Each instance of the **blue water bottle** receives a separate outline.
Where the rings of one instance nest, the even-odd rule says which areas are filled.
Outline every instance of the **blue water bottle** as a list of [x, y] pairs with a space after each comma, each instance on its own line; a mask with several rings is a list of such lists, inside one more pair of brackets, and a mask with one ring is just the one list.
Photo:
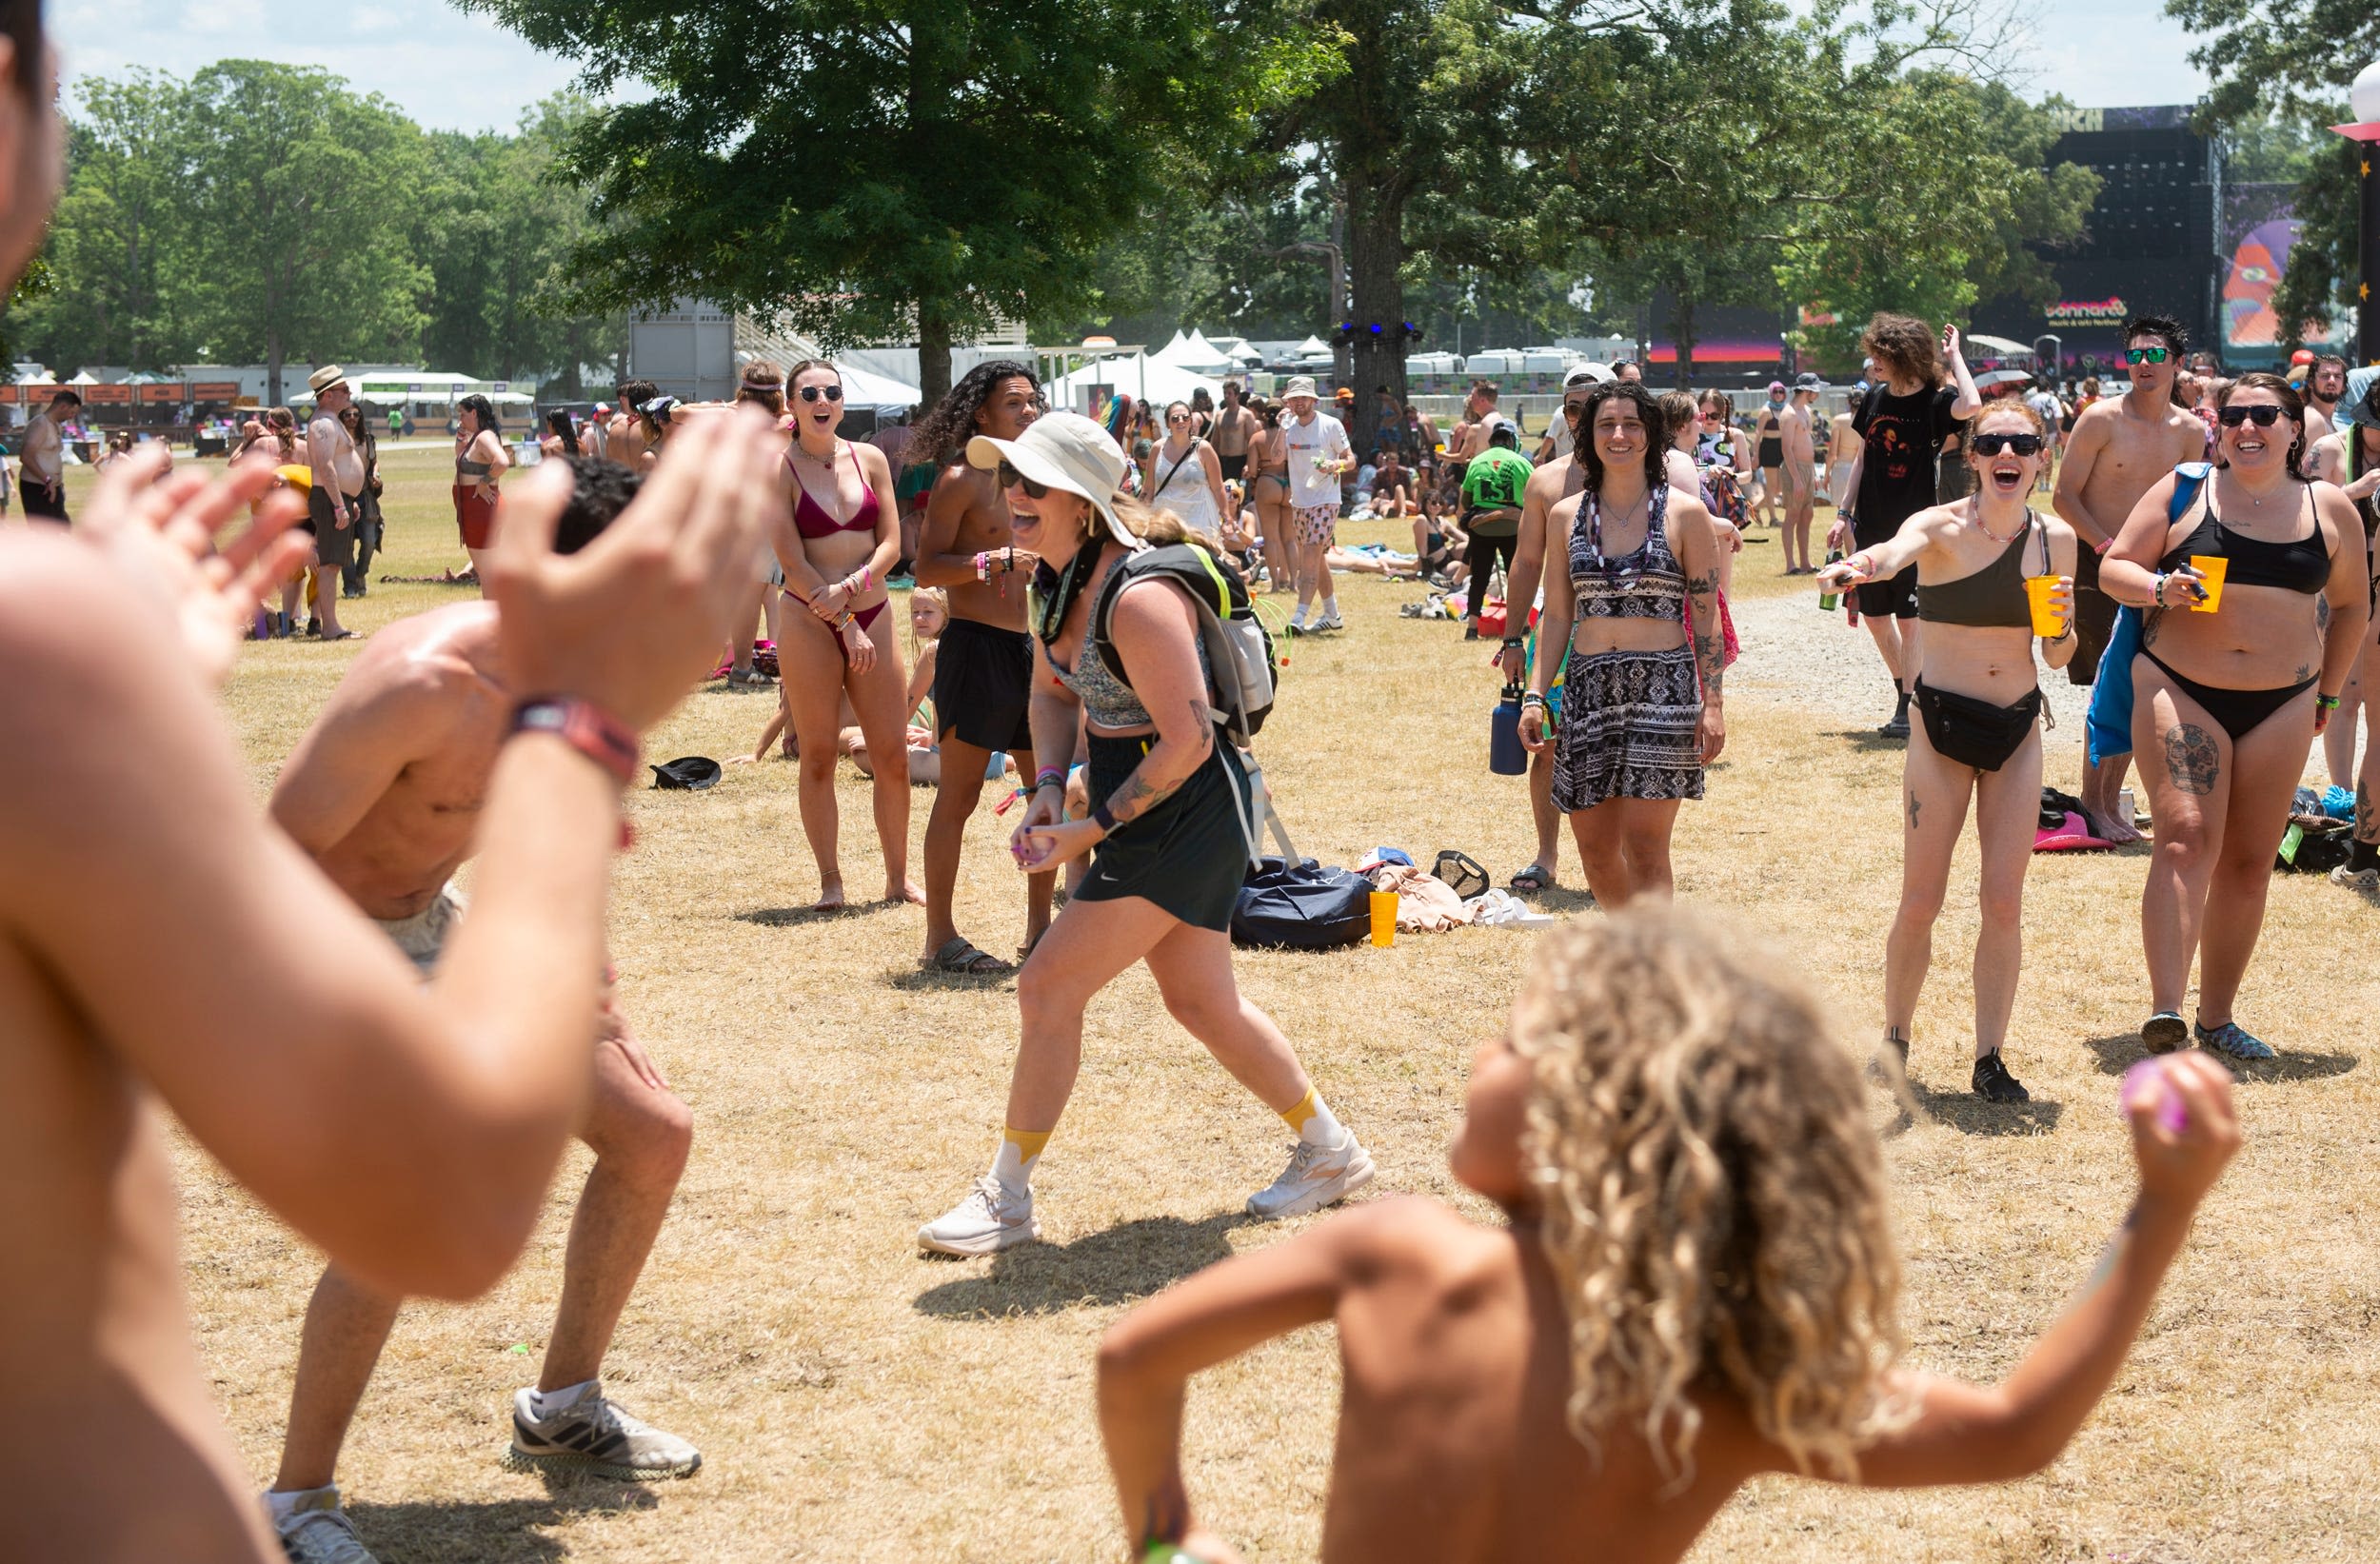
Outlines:
[[1504, 688], [1491, 717], [1491, 771], [1497, 775], [1519, 776], [1527, 774], [1529, 758], [1519, 733], [1521, 689], [1517, 683], [1509, 683]]

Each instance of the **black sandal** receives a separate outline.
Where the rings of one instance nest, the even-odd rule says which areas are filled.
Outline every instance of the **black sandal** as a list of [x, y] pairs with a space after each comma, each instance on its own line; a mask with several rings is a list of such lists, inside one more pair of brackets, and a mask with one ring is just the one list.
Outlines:
[[1556, 879], [1553, 871], [1532, 864], [1512, 876], [1508, 883], [1510, 890], [1523, 894], [1537, 892], [1555, 886]]

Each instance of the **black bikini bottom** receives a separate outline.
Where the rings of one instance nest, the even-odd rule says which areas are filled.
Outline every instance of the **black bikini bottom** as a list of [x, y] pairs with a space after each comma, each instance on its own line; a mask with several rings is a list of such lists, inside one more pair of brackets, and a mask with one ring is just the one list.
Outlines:
[[2235, 743], [2317, 681], [2311, 677], [2287, 686], [2258, 689], [2243, 689], [2210, 686], [2182, 676], [2157, 657], [2144, 650], [2139, 654], [2152, 663], [2222, 727]]
[[1996, 771], [2018, 749], [2033, 731], [2042, 706], [2042, 697], [2037, 685], [2013, 703], [2003, 705], [1929, 686], [1920, 679], [1914, 687], [1914, 697], [1932, 747], [1945, 758], [1980, 770]]

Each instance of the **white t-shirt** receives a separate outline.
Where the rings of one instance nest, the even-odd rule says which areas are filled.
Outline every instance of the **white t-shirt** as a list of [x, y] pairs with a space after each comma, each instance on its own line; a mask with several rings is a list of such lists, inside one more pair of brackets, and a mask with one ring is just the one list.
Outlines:
[[1305, 425], [1284, 415], [1279, 425], [1287, 448], [1291, 505], [1303, 509], [1323, 505], [1338, 505], [1341, 497], [1340, 476], [1337, 472], [1316, 473], [1316, 464], [1323, 460], [1343, 460], [1353, 453], [1342, 425], [1335, 417], [1318, 410]]
[[2026, 399], [2029, 406], [2043, 421], [2051, 435], [2054, 437], [2058, 431], [2064, 411], [2063, 404], [2057, 396], [2046, 390], [2037, 390]]

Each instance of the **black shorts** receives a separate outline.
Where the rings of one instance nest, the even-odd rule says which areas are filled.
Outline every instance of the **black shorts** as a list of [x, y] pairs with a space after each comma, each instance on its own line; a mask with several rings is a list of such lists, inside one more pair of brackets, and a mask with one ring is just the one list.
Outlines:
[[69, 520], [65, 504], [65, 491], [62, 478], [53, 488], [40, 479], [27, 472], [21, 476], [19, 486], [27, 516], [68, 525]]
[[2080, 544], [2074, 573], [2074, 626], [2077, 645], [2066, 670], [2072, 684], [2082, 686], [2092, 685], [2114, 625], [2118, 604], [2099, 587], [2100, 555], [2089, 544]]
[[363, 523], [360, 495], [347, 498], [348, 524], [339, 527], [328, 491], [311, 486], [307, 494], [309, 529], [315, 536], [315, 559], [318, 565], [345, 567], [353, 558], [359, 529]]
[[1241, 479], [1246, 467], [1247, 456], [1243, 453], [1239, 455], [1218, 455], [1222, 478], [1229, 482], [1236, 482]]
[[[1889, 580], [1862, 583], [1854, 589], [1854, 601], [1862, 617], [1910, 620], [1917, 617], [1916, 594], [1917, 573], [1914, 564]], [[1896, 536], [1902, 519], [1871, 526], [1864, 516], [1854, 519], [1854, 533], [1855, 549], [1875, 547]]]
[[1029, 715], [1033, 663], [1029, 635], [953, 617], [940, 639], [933, 692], [937, 737], [993, 751], [1004, 751], [1024, 757], [1028, 764], [1033, 752]]
[[[1096, 847], [1087, 876], [1071, 896], [1075, 904], [1140, 896], [1190, 926], [1227, 932], [1249, 866], [1247, 835], [1254, 800], [1236, 748], [1219, 732], [1209, 756], [1174, 793], [1123, 824]], [[1151, 739], [1094, 735], [1088, 737], [1087, 792], [1095, 809], [1134, 773], [1151, 745]]]

